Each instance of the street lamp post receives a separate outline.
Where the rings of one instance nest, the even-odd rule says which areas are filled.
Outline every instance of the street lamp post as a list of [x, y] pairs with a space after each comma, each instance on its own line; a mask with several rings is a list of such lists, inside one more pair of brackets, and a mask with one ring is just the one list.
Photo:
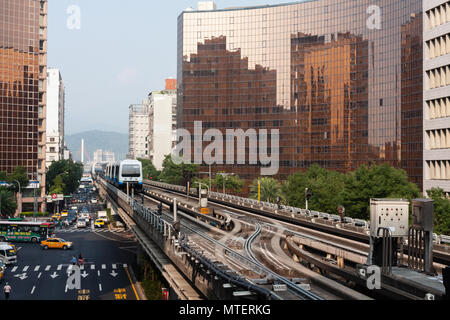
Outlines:
[[223, 194], [225, 194], [225, 180], [227, 176], [234, 175], [234, 173], [217, 173], [217, 174], [222, 176], [223, 180]]

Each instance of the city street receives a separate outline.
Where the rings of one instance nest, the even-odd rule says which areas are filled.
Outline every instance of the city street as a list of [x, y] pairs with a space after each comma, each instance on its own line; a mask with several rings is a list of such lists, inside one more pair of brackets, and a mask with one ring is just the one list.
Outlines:
[[[39, 244], [23, 243], [15, 243], [18, 250], [18, 263], [7, 267], [3, 284], [8, 281], [12, 288], [10, 300], [137, 300], [137, 296], [131, 282], [129, 267], [135, 257], [136, 245], [131, 236], [130, 232], [119, 231], [111, 231], [107, 229], [93, 230], [92, 228], [78, 229], [73, 227], [65, 230], [57, 231], [56, 236], [75, 243], [73, 249], [64, 251], [59, 249], [42, 250]], [[74, 255], [78, 258], [80, 252], [86, 261], [85, 265], [81, 266], [81, 289], [70, 290], [66, 287], [68, 276], [67, 270], [72, 268], [71, 260]]]

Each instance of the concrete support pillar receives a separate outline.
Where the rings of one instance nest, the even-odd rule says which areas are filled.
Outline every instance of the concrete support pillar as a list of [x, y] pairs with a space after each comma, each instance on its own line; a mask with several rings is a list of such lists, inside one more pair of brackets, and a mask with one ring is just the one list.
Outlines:
[[338, 255], [337, 259], [337, 263], [338, 267], [342, 269], [343, 267], [344, 269], [345, 261], [343, 257], [339, 257]]
[[145, 261], [145, 255], [146, 255], [145, 251], [142, 247], [142, 246], [138, 244], [137, 249], [137, 261], [138, 265], [143, 265]]

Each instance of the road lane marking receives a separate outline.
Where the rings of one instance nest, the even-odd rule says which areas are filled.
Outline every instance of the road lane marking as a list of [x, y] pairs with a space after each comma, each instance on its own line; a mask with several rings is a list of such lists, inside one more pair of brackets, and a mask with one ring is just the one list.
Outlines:
[[81, 265], [80, 268], [80, 270], [84, 270], [84, 265]]
[[100, 270], [98, 270], [98, 275], [100, 278]]
[[26, 272], [28, 270], [29, 266], [25, 266], [23, 270], [22, 271], [22, 272]]
[[38, 278], [39, 279], [41, 277], [42, 273], [39, 273]]
[[17, 269], [19, 267], [16, 266], [14, 267], [13, 268], [11, 271], [13, 274]]
[[35, 286], [33, 286], [31, 293], [31, 295], [33, 295], [35, 288]]
[[47, 266], [45, 269], [45, 271], [49, 271], [51, 267], [52, 266], [48, 265]]
[[102, 287], [100, 283], [99, 286], [99, 291], [102, 291]]
[[126, 268], [127, 268], [127, 264], [123, 264], [123, 267]]
[[34, 270], [34, 272], [37, 272], [40, 268], [40, 266], [36, 266]]
[[116, 269], [116, 264], [113, 264], [112, 267], [114, 269]]
[[106, 269], [106, 264], [102, 264], [102, 268], [103, 270]]
[[135, 295], [137, 300], [139, 301], [140, 300], [135, 288], [133, 283], [131, 279], [131, 277], [128, 271], [128, 268], [125, 268], [125, 270], [127, 274], [128, 277], [133, 289]]
[[62, 268], [62, 265], [58, 265], [57, 269], [59, 272]]
[[93, 265], [95, 264], [91, 265], [91, 270], [94, 270], [95, 269], [95, 265]]

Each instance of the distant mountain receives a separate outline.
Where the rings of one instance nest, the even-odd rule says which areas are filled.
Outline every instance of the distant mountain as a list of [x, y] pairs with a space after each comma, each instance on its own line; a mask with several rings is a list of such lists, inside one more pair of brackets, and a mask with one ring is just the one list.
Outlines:
[[[125, 159], [128, 152], [128, 134], [127, 134], [94, 130], [93, 131], [89, 131], [66, 136], [65, 139], [67, 146], [72, 153], [74, 161], [81, 161], [81, 141], [84, 137], [85, 143], [85, 148], [91, 160], [93, 159], [93, 153], [99, 149], [106, 151], [110, 151], [114, 152], [116, 161]], [[89, 160], [88, 159], [85, 153], [85, 160]]]

